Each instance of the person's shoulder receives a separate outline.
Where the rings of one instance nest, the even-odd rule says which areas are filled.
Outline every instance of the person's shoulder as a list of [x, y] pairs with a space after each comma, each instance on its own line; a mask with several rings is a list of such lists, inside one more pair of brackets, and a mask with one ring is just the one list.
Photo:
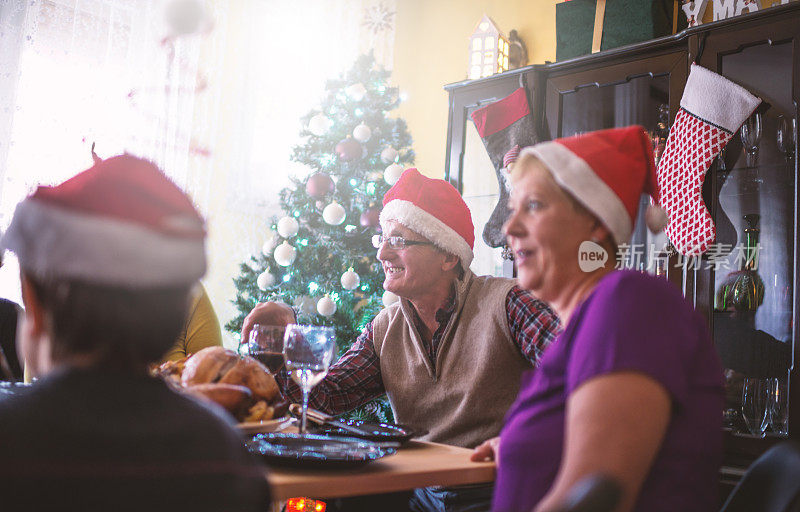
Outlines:
[[45, 386], [29, 385], [25, 389], [0, 399], [0, 446], [8, 436], [25, 433], [45, 425], [48, 413], [55, 411], [63, 402], [62, 397], [56, 392]]
[[199, 422], [205, 425], [210, 429], [228, 432], [236, 428], [236, 423], [234, 419], [227, 411], [217, 404], [187, 395], [183, 393], [175, 392], [171, 390], [164, 391], [170, 395], [171, 406], [176, 413], [178, 415], [185, 419], [191, 419], [193, 424]]
[[378, 312], [371, 322], [373, 329], [376, 324], [381, 325], [395, 318], [399, 315], [402, 315], [402, 310], [401, 305], [399, 297], [396, 301], [386, 306]]
[[485, 275], [479, 276], [472, 274], [469, 284], [469, 294], [477, 293], [484, 295], [491, 293], [496, 293], [505, 296], [517, 284], [515, 279], [502, 277]]

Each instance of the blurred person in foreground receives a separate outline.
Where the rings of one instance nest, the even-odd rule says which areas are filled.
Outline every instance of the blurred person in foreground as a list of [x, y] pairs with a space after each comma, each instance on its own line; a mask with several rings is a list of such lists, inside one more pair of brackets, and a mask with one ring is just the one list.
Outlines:
[[[311, 393], [310, 406], [334, 415], [346, 412], [386, 393], [398, 423], [415, 426], [428, 432], [422, 439], [471, 448], [499, 433], [505, 413], [518, 392], [521, 373], [536, 366], [542, 349], [554, 338], [559, 326], [558, 319], [547, 306], [510, 279], [476, 275], [468, 268], [473, 258], [474, 229], [468, 207], [456, 189], [447, 181], [425, 177], [415, 169], [407, 169], [384, 197], [380, 220], [383, 234], [376, 252], [385, 273], [384, 288], [399, 296], [401, 300], [381, 310]], [[411, 502], [411, 510], [480, 511], [490, 508], [492, 484], [453, 488], [428, 488], [416, 490]], [[246, 340], [253, 323], [282, 324], [294, 321], [293, 310], [284, 304], [260, 303], [245, 319], [241, 338]], [[283, 376], [277, 379], [285, 394], [296, 401], [302, 397], [298, 386]], [[402, 511], [408, 508], [399, 496], [362, 505], [364, 509], [396, 503]], [[355, 510], [359, 508], [351, 501], [344, 509]]]
[[147, 366], [161, 359], [174, 343], [185, 321], [191, 287], [205, 273], [204, 223], [186, 196], [151, 163], [125, 154], [105, 160], [55, 187], [41, 187], [19, 204], [0, 247], [15, 252], [19, 260], [25, 312], [18, 336], [21, 355], [39, 379], [28, 392], [0, 402], [0, 494], [5, 510], [209, 510], [262, 511], [270, 501], [263, 468], [247, 453], [231, 419], [222, 409], [173, 392], [163, 381], [148, 376]]
[[[562, 320], [565, 329], [547, 349], [536, 372], [525, 374], [519, 396], [510, 410], [500, 437], [477, 448], [472, 458], [498, 457], [498, 475], [493, 505], [494, 511], [554, 511], [573, 484], [589, 474], [602, 473], [621, 483], [622, 495], [616, 511], [716, 511], [717, 472], [721, 462], [723, 389], [721, 366], [703, 318], [686, 302], [679, 289], [665, 279], [614, 268], [618, 246], [629, 243], [642, 192], [659, 200], [651, 144], [641, 126], [601, 131], [540, 144], [524, 149], [512, 175], [511, 216], [504, 227], [517, 264], [519, 284], [550, 304]], [[667, 222], [662, 210], [652, 205], [645, 217], [650, 228], [658, 232]]]

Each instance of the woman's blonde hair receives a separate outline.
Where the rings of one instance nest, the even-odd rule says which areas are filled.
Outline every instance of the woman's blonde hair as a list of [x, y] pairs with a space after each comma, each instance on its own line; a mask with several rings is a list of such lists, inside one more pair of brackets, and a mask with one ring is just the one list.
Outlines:
[[552, 172], [534, 155], [530, 153], [525, 153], [514, 164], [510, 176], [512, 185], [524, 175], [530, 172], [534, 168], [540, 169], [547, 178], [553, 184], [566, 196], [570, 203], [577, 212], [586, 214], [596, 218], [600, 222], [596, 215], [580, 202], [567, 190], [558, 183], [553, 176]]
[[[592, 211], [577, 199], [570, 191], [566, 189], [557, 182], [552, 173], [544, 164], [541, 160], [531, 153], [525, 153], [515, 162], [511, 170], [510, 177], [510, 181], [513, 189], [514, 183], [534, 169], [538, 169], [557, 189], [561, 191], [576, 212], [580, 214], [584, 214], [591, 217], [600, 224], [605, 225], [603, 221]], [[617, 254], [618, 247], [609, 228], [606, 238], [598, 242], [605, 247], [613, 249], [612, 254]]]

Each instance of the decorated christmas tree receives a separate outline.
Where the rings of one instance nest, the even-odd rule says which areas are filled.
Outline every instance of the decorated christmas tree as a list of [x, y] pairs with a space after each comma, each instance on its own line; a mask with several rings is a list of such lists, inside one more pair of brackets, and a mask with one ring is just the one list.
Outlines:
[[[410, 137], [404, 120], [386, 116], [399, 105], [398, 89], [389, 85], [389, 72], [378, 67], [370, 54], [359, 58], [351, 69], [338, 79], [328, 81], [322, 103], [304, 117], [301, 135], [305, 142], [293, 149], [292, 159], [310, 168], [307, 176], [291, 178], [292, 184], [280, 192], [280, 203], [283, 214], [272, 219], [273, 236], [268, 236], [261, 253], [241, 264], [239, 276], [233, 280], [238, 291], [234, 302], [240, 314], [224, 326], [232, 333], [239, 334], [244, 318], [259, 301], [280, 301], [294, 306], [300, 323], [332, 326], [336, 329], [339, 354], [344, 353], [366, 325], [384, 306], [397, 298], [382, 289], [383, 273], [370, 238], [378, 232], [382, 196], [414, 159]], [[353, 416], [387, 421], [392, 418], [390, 410], [385, 399], [377, 400], [354, 412]]]

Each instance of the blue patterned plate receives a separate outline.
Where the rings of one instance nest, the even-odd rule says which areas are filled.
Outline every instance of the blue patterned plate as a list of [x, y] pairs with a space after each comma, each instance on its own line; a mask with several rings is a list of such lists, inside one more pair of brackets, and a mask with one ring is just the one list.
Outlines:
[[250, 452], [260, 455], [268, 465], [276, 465], [306, 468], [328, 468], [332, 469], [357, 467], [377, 459], [396, 453], [396, 445], [390, 446], [361, 439], [342, 437], [332, 437], [310, 434], [304, 435], [288, 433], [268, 433], [255, 435], [245, 443]]

